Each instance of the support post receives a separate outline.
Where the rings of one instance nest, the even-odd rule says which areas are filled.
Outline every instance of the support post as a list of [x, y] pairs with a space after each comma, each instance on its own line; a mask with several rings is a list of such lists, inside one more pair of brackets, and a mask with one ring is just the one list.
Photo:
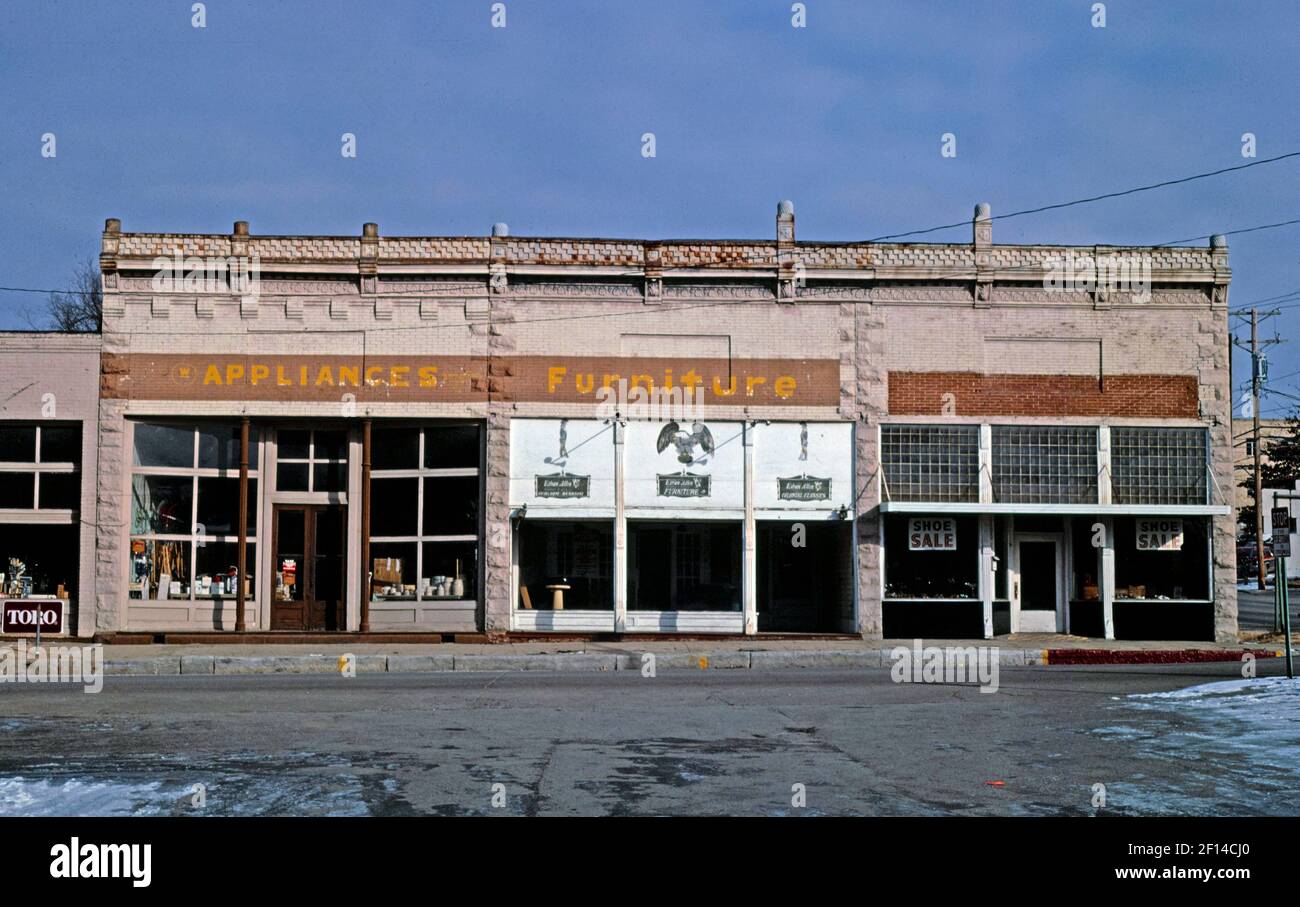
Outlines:
[[743, 425], [744, 473], [744, 497], [745, 513], [743, 527], [742, 568], [743, 574], [742, 592], [743, 596], [743, 627], [745, 635], [756, 635], [758, 631], [757, 624], [756, 526], [754, 503], [754, 475], [753, 448], [756, 423], [748, 422]]
[[983, 617], [984, 638], [990, 639], [994, 636], [993, 621], [993, 603], [995, 584], [994, 561], [995, 552], [994, 547], [994, 514], [980, 514], [979, 519], [979, 565], [978, 588], [981, 601]]
[[1115, 562], [1114, 535], [1114, 517], [1107, 516], [1100, 519], [1103, 526], [1103, 543], [1100, 553], [1100, 593], [1102, 598], [1104, 638], [1115, 639], [1113, 610], [1115, 591]]
[[624, 480], [625, 426], [616, 419], [612, 423], [614, 432], [615, 454], [615, 519], [614, 542], [614, 591], [615, 629], [619, 634], [627, 631], [628, 554]]
[[247, 551], [247, 534], [249, 479], [248, 475], [249, 463], [250, 419], [246, 416], [241, 419], [240, 433], [237, 550], [237, 571], [235, 632], [242, 632], [246, 631], [246, 597], [247, 575], [246, 571]]
[[361, 486], [362, 501], [361, 522], [361, 568], [359, 572], [362, 580], [362, 586], [359, 611], [360, 615], [359, 630], [363, 633], [370, 633], [370, 615], [369, 611], [371, 588], [371, 569], [370, 546], [371, 524], [371, 432], [372, 424], [370, 419], [365, 419], [362, 425], [362, 471]]

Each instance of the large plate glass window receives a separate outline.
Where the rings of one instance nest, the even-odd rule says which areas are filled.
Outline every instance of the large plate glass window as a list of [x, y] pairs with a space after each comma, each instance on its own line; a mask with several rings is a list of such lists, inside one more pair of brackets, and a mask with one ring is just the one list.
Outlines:
[[371, 457], [371, 601], [475, 601], [478, 595], [480, 510], [482, 495], [480, 467], [480, 427], [476, 424], [376, 426], [372, 428]]
[[884, 518], [885, 556], [885, 599], [978, 599], [979, 541], [978, 517], [969, 515], [886, 514]]
[[[239, 423], [135, 422], [133, 429], [130, 538], [128, 554], [128, 596], [133, 599], [218, 601], [236, 598], [238, 578]], [[246, 572], [245, 582], [247, 598], [253, 600], [256, 588], [255, 580], [260, 447], [258, 429], [250, 429]]]

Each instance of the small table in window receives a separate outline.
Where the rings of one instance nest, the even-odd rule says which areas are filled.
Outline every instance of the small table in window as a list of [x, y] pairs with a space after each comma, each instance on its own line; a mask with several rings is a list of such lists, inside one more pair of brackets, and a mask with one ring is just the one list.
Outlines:
[[557, 611], [564, 609], [564, 592], [571, 589], [571, 585], [563, 584], [551, 584], [544, 587], [552, 592], [552, 609]]

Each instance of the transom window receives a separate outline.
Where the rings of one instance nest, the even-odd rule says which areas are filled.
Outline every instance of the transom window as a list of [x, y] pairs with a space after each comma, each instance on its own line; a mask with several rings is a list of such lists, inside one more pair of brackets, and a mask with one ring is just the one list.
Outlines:
[[979, 441], [979, 427], [974, 425], [953, 426], [909, 425], [882, 425], [882, 463], [888, 500], [911, 500], [971, 502], [978, 501]]
[[340, 429], [331, 430], [281, 429], [277, 431], [276, 491], [321, 492], [341, 492], [347, 489], [348, 447], [347, 431]]
[[1111, 431], [1111, 463], [1113, 498], [1116, 504], [1190, 505], [1207, 503], [1207, 433], [1200, 428], [1156, 427], [1114, 427]]
[[[187, 423], [135, 422], [131, 484], [131, 520], [128, 559], [129, 596], [134, 599], [187, 600], [236, 598], [237, 573], [240, 425], [229, 423], [194, 424]], [[252, 601], [255, 591], [254, 574], [260, 443], [255, 427], [250, 432], [246, 573], [247, 598]]]
[[1001, 503], [1094, 503], [1098, 501], [1097, 430], [1091, 427], [1037, 426], [996, 426], [992, 426], [992, 478], [994, 501]]

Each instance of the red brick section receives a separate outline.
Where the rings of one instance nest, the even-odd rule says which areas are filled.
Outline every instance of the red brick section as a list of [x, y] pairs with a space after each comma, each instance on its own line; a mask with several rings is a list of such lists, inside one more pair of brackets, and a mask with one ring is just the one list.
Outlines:
[[[1196, 376], [1126, 374], [1105, 376], [1104, 382], [1090, 376], [1019, 374], [983, 374], [972, 372], [888, 372], [889, 413], [893, 415], [1024, 416], [1118, 416], [1168, 418], [1196, 418], [1199, 412]], [[951, 408], [945, 411], [948, 393], [952, 395]]]
[[1048, 649], [1044, 651], [1046, 664], [1053, 665], [1157, 664], [1200, 663], [1211, 662], [1239, 662], [1247, 652], [1257, 658], [1271, 658], [1281, 656], [1278, 651], [1255, 649], [1225, 650], [1200, 649], [1140, 650], [1073, 649]]

